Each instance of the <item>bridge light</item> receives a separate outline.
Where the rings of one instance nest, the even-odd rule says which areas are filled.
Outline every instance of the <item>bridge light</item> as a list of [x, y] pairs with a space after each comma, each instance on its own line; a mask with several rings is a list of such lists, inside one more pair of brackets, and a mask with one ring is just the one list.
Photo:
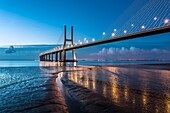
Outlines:
[[118, 29], [114, 29], [114, 32], [118, 31], [116, 30]]
[[77, 43], [74, 44], [77, 45]]
[[82, 43], [83, 42], [80, 42], [80, 46]]
[[145, 26], [143, 25], [140, 27], [143, 29], [145, 29]]
[[124, 34], [128, 33], [127, 32], [127, 30], [124, 30]]
[[80, 40], [77, 41], [80, 42]]
[[92, 41], [93, 42], [96, 40], [93, 38]]
[[169, 23], [169, 19], [165, 19], [164, 22], [164, 24], [168, 24]]
[[154, 20], [157, 20], [157, 17], [154, 17]]
[[84, 40], [85, 41], [88, 39], [85, 37]]
[[88, 43], [88, 40], [86, 40], [86, 43]]
[[105, 36], [107, 34], [104, 32], [101, 34]]
[[131, 24], [132, 27], [134, 27], [134, 24]]
[[115, 35], [115, 33], [112, 33], [112, 37], [116, 36]]

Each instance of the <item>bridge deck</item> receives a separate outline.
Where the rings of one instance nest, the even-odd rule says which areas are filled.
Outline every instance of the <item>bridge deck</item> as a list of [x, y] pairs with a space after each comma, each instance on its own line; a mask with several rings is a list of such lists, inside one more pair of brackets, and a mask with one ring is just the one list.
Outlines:
[[[154, 28], [149, 30], [145, 30], [143, 31], [130, 34], [125, 35], [112, 38], [104, 39], [106, 40], [101, 40], [97, 41], [84, 44], [80, 45], [77, 45], [73, 47], [66, 48], [65, 51], [69, 51], [69, 50], [82, 48], [92, 46], [103, 44], [114, 42], [122, 41], [125, 40], [138, 38], [148, 36], [159, 34], [166, 33], [170, 32], [170, 25], [161, 27], [157, 28]], [[64, 50], [62, 49], [58, 50], [57, 50], [44, 53], [40, 54], [40, 56], [54, 53], [58, 52], [62, 52]]]

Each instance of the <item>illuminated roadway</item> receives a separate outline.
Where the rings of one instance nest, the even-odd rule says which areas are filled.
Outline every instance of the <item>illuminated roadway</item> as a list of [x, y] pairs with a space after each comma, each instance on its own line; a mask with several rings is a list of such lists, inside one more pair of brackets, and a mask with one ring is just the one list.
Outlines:
[[[168, 26], [158, 27], [160, 28], [155, 28], [147, 30], [145, 30], [138, 32], [130, 34], [128, 34], [121, 36], [114, 37], [105, 39], [106, 40], [101, 40], [87, 43], [79, 45], [74, 45], [76, 46], [66, 48], [65, 51], [69, 51], [70, 50], [82, 48], [87, 47], [98, 45], [103, 44], [115, 42], [126, 40], [132, 39], [146, 37], [144, 36], [149, 36], [153, 35], [166, 33], [170, 32], [170, 25], [166, 25]], [[61, 52], [64, 50], [62, 49], [57, 49], [59, 50], [55, 50], [47, 52], [40, 54], [40, 56], [45, 55], [52, 54], [57, 52]]]

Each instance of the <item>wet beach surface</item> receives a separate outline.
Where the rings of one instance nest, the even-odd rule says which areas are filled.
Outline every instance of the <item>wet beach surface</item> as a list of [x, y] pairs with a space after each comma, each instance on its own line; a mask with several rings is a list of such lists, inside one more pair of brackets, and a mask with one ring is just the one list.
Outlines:
[[56, 76], [52, 76], [50, 73], [42, 71], [39, 67], [15, 67], [11, 68], [7, 67], [9, 68], [0, 68], [0, 113], [11, 113], [16, 112], [21, 113], [36, 113], [34, 112], [41, 113], [49, 113], [53, 112], [58, 113], [67, 113], [67, 106], [61, 93], [55, 81], [56, 80]]
[[19, 112], [40, 113], [48, 113], [52, 112], [57, 113], [68, 113], [66, 112], [75, 113], [127, 113], [170, 113], [170, 66], [158, 65], [124, 65], [118, 66], [88, 66], [66, 67], [26, 67], [0, 68], [0, 112], [5, 113]]
[[126, 65], [124, 66], [106, 66], [86, 67], [87, 70], [78, 71], [70, 72], [65, 72], [60, 75], [62, 82], [69, 93], [80, 105], [80, 109], [82, 112], [99, 113], [111, 113], [116, 112], [123, 113], [127, 112], [132, 113], [170, 113], [170, 71], [169, 66], [151, 65], [132, 65], [128, 66]]

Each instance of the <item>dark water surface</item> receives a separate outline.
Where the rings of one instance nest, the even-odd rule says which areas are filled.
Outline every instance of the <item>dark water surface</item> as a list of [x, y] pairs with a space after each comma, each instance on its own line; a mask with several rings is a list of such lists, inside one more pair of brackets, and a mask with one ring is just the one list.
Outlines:
[[67, 107], [58, 87], [57, 86], [55, 81], [56, 77], [47, 72], [43, 71], [42, 68], [38, 67], [1, 67], [0, 70], [0, 113], [11, 113], [15, 112], [32, 113], [36, 113], [34, 112], [41, 113], [48, 113], [52, 112], [61, 113], [67, 113]]
[[[142, 113], [170, 113], [170, 70], [158, 69], [156, 69], [160, 66], [155, 66], [155, 68], [150, 68], [150, 66], [145, 66], [141, 68], [140, 66], [135, 66], [127, 67], [129, 66], [122, 67], [118, 66], [120, 67], [111, 66], [111, 67], [106, 66], [104, 67], [94, 67], [90, 70], [73, 72], [66, 72], [63, 78], [62, 76], [63, 82], [67, 86], [71, 93], [72, 93], [73, 97], [78, 98], [77, 100], [80, 101], [80, 104], [85, 104], [84, 109], [82, 110], [86, 110], [86, 106], [91, 106], [89, 105], [95, 103], [94, 101], [86, 104], [86, 101], [92, 99], [94, 94], [92, 93], [91, 98], [89, 98], [83, 97], [88, 94], [87, 93], [94, 92], [101, 96], [106, 97], [105, 101], [110, 101], [114, 104], [112, 105], [116, 105], [119, 107], [124, 110], [121, 112]], [[89, 90], [85, 91], [81, 89], [86, 88]], [[100, 98], [95, 100], [99, 102]], [[92, 106], [90, 109], [94, 108], [96, 106]], [[81, 90], [83, 93], [85, 94], [80, 94]], [[78, 87], [75, 90], [74, 86]], [[103, 109], [103, 113], [104, 111], [106, 109]], [[97, 107], [95, 110], [98, 109]], [[80, 97], [78, 96], [81, 95]]]
[[37, 66], [36, 67], [37, 63], [30, 65], [34, 67], [28, 67], [24, 62], [22, 67], [13, 65], [13, 67], [5, 66], [1, 66], [0, 71], [0, 113], [24, 112], [26, 113], [30, 112], [35, 113], [46, 113], [50, 112], [65, 113], [68, 111], [72, 113], [86, 112], [97, 113], [107, 113], [118, 112], [123, 113], [127, 112], [132, 113], [170, 113], [170, 65], [136, 65], [94, 66], [61, 67], [41, 67]]

